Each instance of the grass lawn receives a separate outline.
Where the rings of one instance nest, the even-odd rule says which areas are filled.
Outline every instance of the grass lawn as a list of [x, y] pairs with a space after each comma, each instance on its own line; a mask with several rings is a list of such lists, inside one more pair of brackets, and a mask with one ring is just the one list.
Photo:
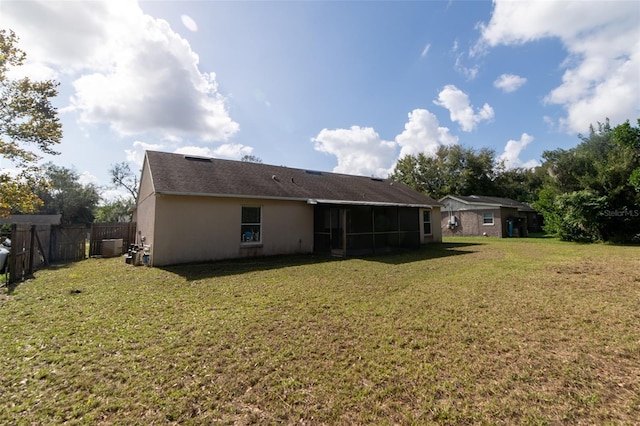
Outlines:
[[208, 424], [636, 424], [640, 418], [640, 247], [562, 243], [552, 239], [514, 239], [508, 240], [461, 238], [415, 252], [356, 259], [339, 260], [315, 256], [280, 257], [163, 268], [132, 267], [119, 258], [89, 260], [36, 272], [36, 278], [0, 292], [0, 424]]

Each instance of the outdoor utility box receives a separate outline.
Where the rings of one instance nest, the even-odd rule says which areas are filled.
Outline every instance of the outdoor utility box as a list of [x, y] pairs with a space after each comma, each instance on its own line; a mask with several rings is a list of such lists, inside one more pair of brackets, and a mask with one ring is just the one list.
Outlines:
[[101, 255], [104, 257], [109, 257], [118, 256], [123, 253], [122, 246], [123, 248], [123, 239], [103, 239], [102, 242], [102, 246]]

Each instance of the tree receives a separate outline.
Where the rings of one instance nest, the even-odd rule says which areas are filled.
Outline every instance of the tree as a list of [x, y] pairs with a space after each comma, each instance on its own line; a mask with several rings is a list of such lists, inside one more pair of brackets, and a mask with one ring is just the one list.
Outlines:
[[544, 220], [543, 230], [550, 235], [558, 235], [561, 228], [561, 220], [560, 216], [561, 212], [559, 212], [555, 203], [556, 198], [559, 194], [558, 191], [550, 187], [543, 187], [538, 193], [538, 199], [533, 204], [534, 209], [543, 216]]
[[138, 181], [138, 175], [132, 172], [128, 163], [126, 162], [122, 162], [111, 166], [109, 172], [112, 184], [117, 188], [121, 187], [128, 191], [134, 201], [137, 199], [139, 182]]
[[243, 155], [240, 161], [246, 162], [261, 163], [262, 163], [262, 159], [254, 155], [244, 154], [246, 155]]
[[[640, 157], [640, 119], [637, 119], [638, 127], [634, 128], [630, 125], [628, 120], [614, 129], [612, 135], [612, 140], [626, 151], [627, 151], [628, 157], [637, 161]], [[628, 182], [638, 191], [640, 191], [640, 165], [632, 171]]]
[[51, 163], [44, 164], [46, 178], [49, 182], [49, 187], [43, 191], [37, 191], [38, 196], [43, 202], [43, 206], [37, 211], [41, 214], [62, 214], [62, 223], [66, 224], [79, 223], [89, 223], [93, 222], [95, 209], [100, 200], [100, 195], [97, 187], [92, 184], [88, 184], [84, 185], [79, 182], [79, 175], [75, 170], [57, 166]]
[[531, 169], [525, 168], [517, 168], [507, 169], [500, 167], [496, 173], [496, 178], [494, 182], [494, 186], [495, 196], [498, 196], [513, 199], [522, 202], [531, 204], [536, 200], [539, 192], [547, 178], [546, 167], [539, 166]]
[[433, 157], [421, 153], [416, 156], [408, 155], [398, 161], [390, 177], [432, 197], [437, 199], [449, 194], [464, 195], [500, 195], [495, 182], [499, 164], [496, 159], [495, 151], [484, 147], [478, 151], [457, 145], [451, 146], [440, 146]]
[[561, 239], [566, 241], [587, 242], [593, 242], [602, 240], [603, 236], [601, 232], [602, 228], [601, 221], [607, 201], [606, 197], [602, 196], [597, 196], [587, 190], [583, 190], [559, 195], [555, 200], [555, 210], [558, 220], [557, 227], [558, 235]]
[[57, 111], [50, 102], [58, 93], [56, 88], [59, 84], [52, 80], [32, 81], [28, 78], [14, 80], [8, 77], [8, 72], [13, 68], [23, 65], [27, 54], [17, 47], [18, 38], [13, 31], [0, 30], [0, 155], [10, 161], [16, 168], [16, 173], [0, 172], [0, 215], [6, 215], [14, 211], [29, 213], [34, 211], [43, 203], [35, 194], [34, 189], [43, 189], [46, 185], [37, 162], [42, 158], [35, 150], [43, 154], [58, 154], [53, 147], [62, 139], [62, 129], [57, 115]]
[[135, 205], [135, 201], [131, 198], [118, 198], [118, 199], [105, 203], [97, 207], [95, 215], [95, 222], [103, 223], [114, 222], [130, 222], [132, 219], [132, 210]]
[[640, 168], [636, 168], [632, 173], [629, 178], [629, 183], [635, 187], [636, 191], [640, 191]]
[[608, 121], [598, 124], [597, 129], [592, 126], [588, 137], [580, 136], [582, 142], [572, 149], [547, 151], [542, 154], [546, 162], [542, 165], [549, 171], [549, 176], [540, 192], [536, 206], [543, 214], [547, 230], [567, 240], [593, 241], [598, 240], [621, 242], [640, 239], [640, 193], [635, 185], [635, 177], [640, 165], [640, 128], [634, 128], [627, 122], [612, 129]]

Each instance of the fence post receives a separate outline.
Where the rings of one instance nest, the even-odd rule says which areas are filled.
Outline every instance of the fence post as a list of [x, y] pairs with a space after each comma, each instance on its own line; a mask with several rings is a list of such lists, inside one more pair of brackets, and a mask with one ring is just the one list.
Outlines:
[[29, 261], [28, 276], [32, 276], [34, 271], [34, 267], [35, 245], [35, 241], [36, 225], [31, 225], [30, 230], [30, 238], [29, 251], [30, 249], [29, 256]]
[[10, 239], [12, 243], [11, 251], [7, 260], [8, 261], [8, 265], [9, 279], [8, 284], [11, 284], [17, 281], [17, 252], [16, 246], [17, 224], [13, 223], [11, 227]]
[[51, 262], [55, 261], [55, 250], [57, 239], [57, 234], [56, 229], [58, 225], [53, 225], [50, 227], [49, 234], [48, 259]]

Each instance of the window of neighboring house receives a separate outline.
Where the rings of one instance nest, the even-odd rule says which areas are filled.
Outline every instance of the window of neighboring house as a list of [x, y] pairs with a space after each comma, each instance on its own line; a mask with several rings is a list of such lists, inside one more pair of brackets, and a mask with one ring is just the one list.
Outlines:
[[241, 243], [261, 243], [261, 207], [244, 207], [243, 205], [242, 210], [241, 237]]
[[494, 217], [493, 213], [484, 213], [483, 216], [483, 225], [494, 225]]
[[424, 210], [423, 213], [423, 218], [424, 232], [423, 230], [424, 235], [430, 235], [432, 234], [431, 225], [431, 211], [429, 210]]

